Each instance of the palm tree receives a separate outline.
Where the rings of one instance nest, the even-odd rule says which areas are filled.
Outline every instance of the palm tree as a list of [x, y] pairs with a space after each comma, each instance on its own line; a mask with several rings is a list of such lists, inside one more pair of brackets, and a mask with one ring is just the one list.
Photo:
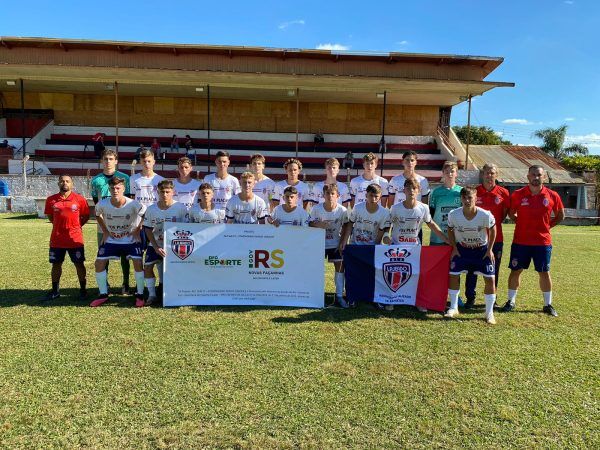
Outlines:
[[575, 144], [565, 147], [564, 144], [568, 125], [563, 125], [556, 128], [547, 127], [547, 128], [538, 130], [533, 133], [533, 136], [542, 140], [543, 142], [541, 149], [550, 156], [558, 160], [564, 159], [566, 157], [573, 154], [579, 154], [586, 155], [588, 151], [586, 146]]

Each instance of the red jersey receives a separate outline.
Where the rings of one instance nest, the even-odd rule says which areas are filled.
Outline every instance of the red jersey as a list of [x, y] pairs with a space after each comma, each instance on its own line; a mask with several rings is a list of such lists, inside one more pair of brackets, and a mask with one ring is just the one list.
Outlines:
[[554, 191], [543, 186], [539, 194], [532, 195], [529, 185], [514, 192], [511, 197], [510, 208], [517, 216], [516, 225], [513, 239], [513, 243], [524, 245], [551, 245], [550, 222], [552, 212], [556, 213], [564, 208], [560, 196]]
[[90, 212], [87, 201], [84, 197], [72, 191], [69, 196], [65, 199], [60, 192], [47, 198], [44, 213], [52, 218], [53, 227], [50, 240], [50, 247], [57, 248], [75, 248], [83, 246], [84, 243], [81, 223], [83, 217], [89, 217]]
[[477, 187], [477, 197], [476, 206], [480, 207], [491, 212], [495, 219], [497, 231], [495, 242], [503, 242], [502, 221], [504, 218], [504, 209], [508, 210], [510, 207], [510, 195], [508, 190], [503, 187], [496, 185], [488, 192], [482, 184]]

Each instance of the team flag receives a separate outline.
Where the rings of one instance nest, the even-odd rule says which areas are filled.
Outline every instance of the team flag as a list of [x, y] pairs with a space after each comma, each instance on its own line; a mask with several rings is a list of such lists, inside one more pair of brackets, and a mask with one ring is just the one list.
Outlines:
[[450, 246], [392, 245], [347, 245], [344, 251], [344, 262], [347, 300], [351, 302], [364, 301], [372, 301], [385, 304], [418, 306], [437, 311], [445, 311], [448, 289], [448, 276], [451, 250]]

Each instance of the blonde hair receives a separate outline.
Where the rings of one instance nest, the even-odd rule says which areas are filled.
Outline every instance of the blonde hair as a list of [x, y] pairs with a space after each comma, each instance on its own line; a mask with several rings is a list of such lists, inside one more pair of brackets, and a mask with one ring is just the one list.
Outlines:
[[371, 152], [368, 153], [363, 156], [363, 163], [366, 162], [372, 161], [377, 162], [378, 160], [378, 156]]
[[249, 171], [245, 171], [241, 174], [240, 179], [240, 180], [252, 178], [253, 179], [255, 179], [255, 175], [251, 172]]

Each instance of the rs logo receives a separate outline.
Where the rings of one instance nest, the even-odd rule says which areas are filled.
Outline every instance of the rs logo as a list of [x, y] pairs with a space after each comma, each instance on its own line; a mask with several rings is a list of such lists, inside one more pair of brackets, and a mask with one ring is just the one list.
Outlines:
[[249, 268], [267, 268], [278, 269], [284, 267], [284, 258], [283, 260], [284, 251], [280, 249], [270, 250], [255, 249], [249, 251]]

